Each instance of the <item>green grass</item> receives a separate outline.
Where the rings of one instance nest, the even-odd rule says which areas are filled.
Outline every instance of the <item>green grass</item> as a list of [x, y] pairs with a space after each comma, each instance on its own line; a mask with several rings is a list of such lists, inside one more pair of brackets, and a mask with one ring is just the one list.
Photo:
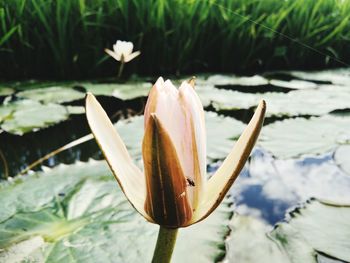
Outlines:
[[116, 74], [117, 66], [115, 62], [104, 54], [103, 49], [111, 46], [118, 39], [133, 41], [137, 50], [141, 50], [142, 55], [126, 66], [127, 74], [134, 73], [143, 74], [188, 73], [202, 71], [247, 72], [261, 70], [295, 68], [320, 68], [334, 66], [344, 66], [334, 59], [350, 64], [350, 0], [163, 0], [4, 0], [0, 0], [0, 79], [27, 78], [90, 78], [112, 76]]

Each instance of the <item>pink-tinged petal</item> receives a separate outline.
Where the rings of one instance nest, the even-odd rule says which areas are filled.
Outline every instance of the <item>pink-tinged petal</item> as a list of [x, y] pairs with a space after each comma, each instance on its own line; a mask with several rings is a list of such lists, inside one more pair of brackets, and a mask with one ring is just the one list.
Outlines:
[[141, 52], [139, 51], [135, 51], [137, 52], [132, 53], [129, 55], [125, 57], [124, 62], [126, 63], [132, 60], [141, 54]]
[[192, 209], [187, 197], [186, 186], [187, 182], [185, 177], [176, 151], [172, 141], [168, 133], [164, 128], [162, 122], [158, 119], [156, 114], [151, 114], [146, 127], [142, 150], [145, 170], [147, 190], [147, 196], [145, 204], [145, 210], [155, 223], [169, 227], [180, 227], [187, 224], [191, 220], [192, 214]]
[[158, 95], [160, 91], [161, 88], [163, 88], [164, 82], [163, 78], [161, 77], [158, 78], [158, 79], [151, 89], [149, 95], [148, 94], [148, 99], [145, 107], [144, 114], [144, 126], [146, 131], [146, 125], [151, 115], [150, 114], [155, 112], [158, 100]]
[[228, 191], [239, 174], [250, 154], [251, 150], [252, 150], [260, 132], [264, 119], [266, 108], [265, 101], [261, 101], [258, 106], [254, 115], [232, 150], [216, 173], [209, 179], [204, 197], [192, 219], [190, 224], [193, 224], [206, 218], [220, 203]]
[[186, 176], [193, 181], [194, 185], [192, 189], [193, 196], [192, 199], [193, 207], [196, 208], [203, 192], [205, 188], [206, 176], [206, 138], [204, 114], [203, 107], [198, 96], [191, 85], [185, 81], [179, 88], [179, 99], [182, 106], [183, 106], [186, 118], [186, 126], [190, 126], [191, 132], [183, 135], [182, 142], [182, 151], [184, 157], [182, 161]]
[[94, 136], [102, 151], [115, 177], [124, 193], [130, 202], [140, 214], [144, 216], [148, 221], [154, 222], [147, 214], [144, 209], [145, 198], [146, 194], [146, 187], [144, 175], [133, 162], [122, 140], [105, 112], [94, 96], [89, 92], [86, 97], [86, 113], [87, 119]]
[[116, 60], [119, 61], [121, 60], [121, 57], [116, 54], [116, 53], [111, 50], [107, 49], [105, 49], [105, 52]]
[[[200, 196], [203, 189], [204, 179], [206, 167], [205, 162], [205, 143], [204, 120], [203, 109], [199, 100], [192, 87], [188, 84], [182, 84], [187, 86], [180, 88], [181, 91], [177, 90], [170, 80], [165, 81], [160, 77], [151, 90], [145, 110], [145, 128], [146, 130], [151, 113], [155, 113], [169, 135], [175, 149], [186, 179], [188, 179], [187, 188], [188, 197], [192, 206], [192, 209], [195, 210], [199, 202]], [[198, 119], [199, 123], [195, 123]]]

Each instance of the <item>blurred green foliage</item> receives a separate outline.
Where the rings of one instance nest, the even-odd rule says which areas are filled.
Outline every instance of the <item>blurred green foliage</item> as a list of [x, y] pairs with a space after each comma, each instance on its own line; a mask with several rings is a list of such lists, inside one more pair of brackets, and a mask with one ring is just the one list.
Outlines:
[[102, 51], [106, 47], [110, 47], [118, 39], [133, 41], [136, 50], [141, 50], [142, 54], [126, 67], [127, 73], [149, 74], [172, 73], [188, 73], [201, 71], [246, 72], [261, 70], [295, 68], [312, 69], [343, 65], [330, 57], [332, 57], [350, 64], [350, 1], [346, 0], [153, 0], [0, 0], [0, 79], [34, 78], [90, 78], [112, 76], [116, 74], [117, 64]]

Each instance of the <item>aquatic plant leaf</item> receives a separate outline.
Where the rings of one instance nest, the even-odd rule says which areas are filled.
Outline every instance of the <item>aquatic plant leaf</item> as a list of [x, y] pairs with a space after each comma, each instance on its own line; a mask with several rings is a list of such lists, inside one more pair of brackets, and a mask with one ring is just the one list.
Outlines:
[[349, 86], [350, 80], [350, 72], [349, 68], [342, 68], [340, 69], [335, 69], [319, 71], [295, 71], [285, 72], [285, 74], [291, 75], [291, 76], [306, 80], [313, 81], [328, 83], [330, 83], [340, 85]]
[[256, 75], [248, 77], [244, 77], [232, 75], [222, 75], [216, 74], [218, 75], [212, 75], [206, 78], [201, 76], [197, 78], [196, 79], [196, 84], [199, 85], [230, 85], [249, 86], [255, 86], [264, 85], [268, 84], [268, 80], [262, 76]]
[[46, 104], [49, 103], [60, 103], [69, 102], [82, 99], [85, 97], [85, 93], [76, 90], [70, 87], [66, 87], [54, 86], [53, 87], [49, 87], [33, 89], [22, 91], [16, 94], [17, 97], [25, 99], [29, 99], [39, 101]]
[[246, 93], [232, 90], [218, 89], [212, 86], [198, 86], [198, 93], [205, 106], [211, 105], [218, 111], [232, 111], [240, 109], [248, 109], [256, 106], [261, 99], [265, 99], [269, 107], [267, 112], [267, 116], [289, 116], [310, 115], [314, 115], [318, 116], [323, 115], [335, 110], [349, 109], [350, 93], [349, 88], [341, 86], [329, 85], [323, 85], [322, 87], [311, 89], [306, 89], [294, 90], [287, 93], [276, 92], [256, 93]]
[[14, 89], [6, 87], [0, 87], [0, 97], [3, 96], [7, 96], [12, 94], [16, 91]]
[[122, 100], [128, 100], [147, 96], [152, 86], [152, 83], [138, 83], [116, 84], [102, 84], [86, 83], [80, 84], [85, 88], [87, 92], [91, 92], [93, 95], [98, 96], [102, 95], [107, 96], [112, 96]]
[[289, 81], [279, 80], [275, 79], [271, 79], [270, 81], [269, 79], [269, 84], [273, 85], [273, 86], [291, 89], [298, 89], [296, 90], [303, 89], [312, 89], [317, 88], [317, 84], [309, 81], [293, 79]]
[[40, 102], [29, 100], [20, 100], [15, 102], [7, 104], [0, 107], [0, 112], [8, 113], [1, 117], [3, 121], [0, 127], [7, 132], [19, 135], [46, 127], [64, 120], [68, 118], [68, 113], [65, 107], [61, 105], [57, 104], [41, 104]]
[[13, 111], [13, 107], [4, 106], [0, 106], [0, 123], [7, 118], [10, 117]]
[[[303, 207], [296, 210], [290, 214], [290, 218], [288, 222], [279, 224], [271, 233], [271, 237], [281, 245], [284, 247], [290, 258], [294, 258], [293, 253], [305, 247], [309, 246], [313, 248], [315, 254], [318, 252], [343, 261], [348, 262], [350, 261], [350, 248], [349, 244], [350, 234], [350, 204], [341, 204], [314, 200], [309, 202]], [[292, 262], [307, 262], [296, 257]]]
[[326, 115], [319, 117], [311, 117], [310, 119], [302, 118], [288, 119], [265, 126], [261, 134], [258, 144], [270, 152], [276, 157], [281, 158], [289, 158], [307, 155], [315, 155], [325, 153], [335, 149], [338, 145], [346, 143], [350, 140], [350, 116], [342, 116]]
[[259, 220], [248, 216], [242, 216], [235, 214], [230, 223], [231, 233], [230, 237], [226, 240], [227, 250], [226, 259], [229, 263], [232, 261], [250, 263], [256, 262], [297, 263], [301, 262], [306, 263], [317, 263], [321, 259], [325, 262], [332, 262], [330, 258], [341, 260], [347, 262], [350, 260], [350, 248], [348, 244], [349, 237], [350, 217], [350, 205], [345, 205], [315, 200], [310, 200], [303, 208], [298, 208], [286, 216], [288, 221], [277, 224], [273, 230], [270, 230], [271, 227]]
[[289, 262], [282, 250], [268, 237], [267, 232], [271, 229], [268, 225], [262, 221], [251, 217], [235, 214], [230, 222], [231, 234], [226, 241], [227, 247], [227, 253], [225, 259], [228, 262], [257, 263], [255, 262], [274, 263]]
[[345, 172], [349, 175], [350, 175], [350, 159], [349, 161], [350, 153], [350, 145], [348, 144], [343, 145], [339, 146], [335, 152], [334, 157], [334, 159], [337, 165]]
[[68, 113], [72, 115], [79, 114], [84, 114], [85, 112], [85, 108], [82, 106], [73, 106], [69, 105], [65, 107], [67, 108], [66, 109]]
[[[145, 221], [131, 206], [122, 193], [108, 167], [105, 161], [90, 161], [86, 163], [79, 162], [72, 165], [60, 165], [54, 168], [23, 177], [17, 178], [12, 182], [5, 182], [0, 185], [0, 197], [1, 201], [0, 218], [0, 262], [25, 261], [48, 262], [129, 262], [150, 261], [157, 237], [158, 226]], [[212, 262], [224, 255], [224, 240], [228, 232], [228, 221], [232, 214], [227, 200], [207, 220], [194, 226], [179, 231], [178, 241], [174, 253], [173, 262]]]

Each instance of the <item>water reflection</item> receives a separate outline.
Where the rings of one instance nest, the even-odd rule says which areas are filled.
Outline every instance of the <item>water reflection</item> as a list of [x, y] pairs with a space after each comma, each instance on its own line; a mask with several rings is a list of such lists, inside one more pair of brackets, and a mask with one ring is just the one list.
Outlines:
[[332, 153], [328, 153], [322, 156], [283, 160], [274, 159], [272, 155], [260, 148], [255, 150], [248, 165], [247, 164], [242, 174], [237, 180], [231, 191], [236, 207], [236, 211], [242, 214], [255, 216], [267, 222], [272, 225], [279, 221], [283, 220], [287, 211], [313, 197], [325, 200], [331, 200], [335, 202], [346, 203], [350, 203], [350, 176], [341, 171], [332, 158]]

